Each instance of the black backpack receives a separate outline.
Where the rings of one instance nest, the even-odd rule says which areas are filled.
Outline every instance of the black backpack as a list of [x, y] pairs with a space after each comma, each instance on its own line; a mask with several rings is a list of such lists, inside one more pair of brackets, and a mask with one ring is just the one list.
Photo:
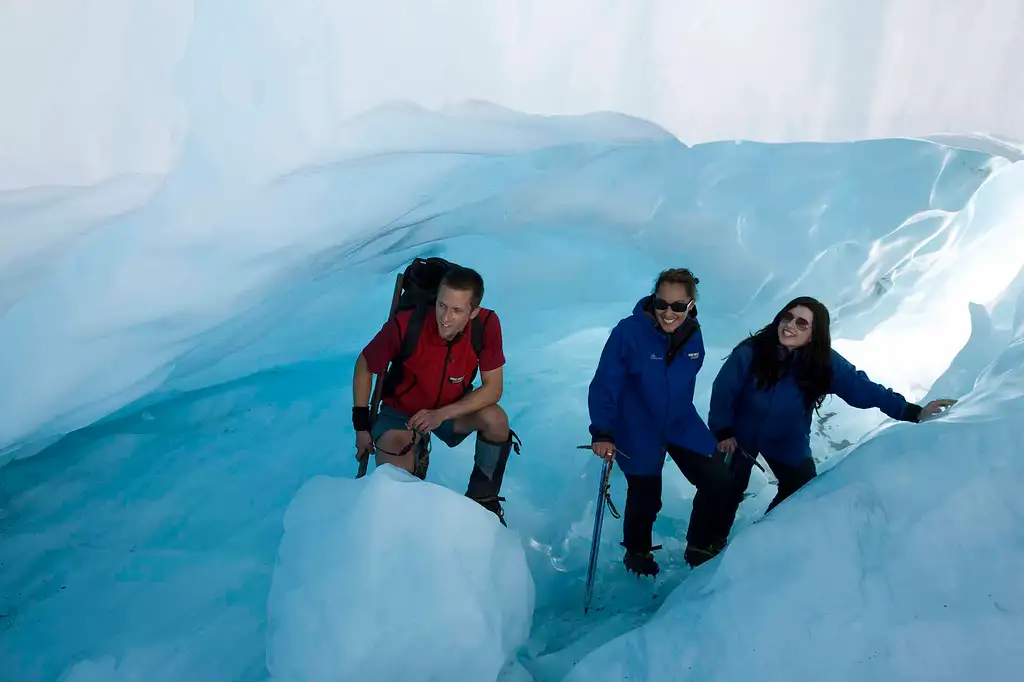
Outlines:
[[[392, 395], [401, 382], [404, 363], [415, 351], [423, 324], [433, 312], [438, 289], [443, 276], [456, 265], [440, 257], [417, 258], [405, 270], [402, 277], [402, 290], [394, 314], [408, 310], [412, 310], [405, 332], [401, 337], [401, 345], [399, 353], [391, 362], [383, 380], [383, 396]], [[484, 322], [479, 315], [471, 321], [469, 330], [473, 349], [479, 359], [483, 346]], [[477, 371], [475, 367], [469, 378], [469, 386], [475, 379]]]

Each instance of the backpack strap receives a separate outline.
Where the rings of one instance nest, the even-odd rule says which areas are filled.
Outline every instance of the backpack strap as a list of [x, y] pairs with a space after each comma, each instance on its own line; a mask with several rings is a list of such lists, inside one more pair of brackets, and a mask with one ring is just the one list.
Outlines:
[[404, 333], [396, 318], [395, 323], [399, 325], [400, 346], [398, 354], [392, 358], [383, 380], [383, 388], [382, 397], [390, 397], [395, 393], [403, 378], [404, 363], [415, 351], [423, 324], [428, 312], [428, 307], [420, 305], [413, 309], [408, 319]]
[[470, 335], [472, 347], [477, 357], [478, 362], [470, 374], [468, 384], [467, 393], [471, 390], [479, 369], [479, 360], [484, 344], [484, 332], [485, 322], [480, 318], [483, 316], [479, 315], [471, 321]]
[[471, 341], [474, 351], [478, 358], [482, 351], [484, 343], [484, 322], [479, 315], [472, 320], [471, 333]]
[[412, 356], [416, 349], [422, 328], [429, 311], [427, 306], [423, 305], [418, 305], [412, 312], [409, 318], [405, 333], [402, 339], [401, 347], [398, 355], [395, 361], [399, 362], [403, 362]]

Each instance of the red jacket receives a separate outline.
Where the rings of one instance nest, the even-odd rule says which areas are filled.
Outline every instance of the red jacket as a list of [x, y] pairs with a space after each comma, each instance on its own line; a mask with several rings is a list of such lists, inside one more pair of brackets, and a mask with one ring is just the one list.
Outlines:
[[[462, 333], [449, 343], [440, 336], [435, 316], [430, 315], [424, 320], [415, 352], [405, 362], [401, 381], [392, 395], [383, 397], [382, 403], [409, 417], [422, 409], [435, 409], [457, 402], [469, 388], [473, 370], [479, 366], [479, 372], [491, 371], [505, 365], [500, 324], [497, 313], [482, 307], [477, 317], [484, 323], [483, 346], [479, 359], [475, 354], [470, 337], [470, 322]], [[384, 374], [389, 362], [399, 354], [402, 339], [412, 311], [402, 311], [388, 321], [362, 351], [371, 373]]]

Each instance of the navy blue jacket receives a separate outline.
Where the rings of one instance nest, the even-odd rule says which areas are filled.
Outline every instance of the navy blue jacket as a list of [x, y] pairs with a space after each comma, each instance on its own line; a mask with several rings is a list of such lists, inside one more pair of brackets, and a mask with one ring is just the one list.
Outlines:
[[[753, 355], [752, 344], [748, 341], [737, 346], [721, 368], [713, 384], [708, 421], [709, 426], [719, 441], [735, 436], [739, 445], [752, 455], [760, 454], [784, 463], [794, 464], [811, 457], [810, 434], [812, 411], [805, 409], [801, 393], [795, 381], [792, 368], [770, 389], [758, 389], [754, 375], [749, 370]], [[833, 376], [829, 392], [838, 396], [851, 406], [862, 409], [877, 408], [890, 417], [904, 421], [916, 421], [921, 409], [906, 400], [902, 395], [876, 383], [833, 349], [831, 359]]]
[[656, 320], [644, 312], [650, 305], [650, 295], [638, 301], [631, 316], [622, 319], [613, 329], [605, 345], [589, 389], [590, 432], [594, 441], [611, 440], [624, 455], [616, 455], [616, 462], [625, 474], [657, 475], [663, 469], [667, 444], [680, 446], [701, 454], [710, 455], [716, 450], [717, 442], [693, 405], [696, 376], [702, 366], [705, 353], [700, 327], [693, 312], [671, 337], [661, 330]]

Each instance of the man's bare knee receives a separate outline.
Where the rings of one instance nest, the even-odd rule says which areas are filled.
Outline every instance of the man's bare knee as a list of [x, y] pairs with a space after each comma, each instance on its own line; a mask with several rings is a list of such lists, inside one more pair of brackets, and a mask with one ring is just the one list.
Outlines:
[[375, 446], [375, 458], [377, 467], [388, 462], [413, 474], [415, 466], [415, 453], [413, 449], [409, 449], [404, 455], [399, 455], [412, 441], [413, 432], [406, 430], [389, 430], [381, 435]]
[[479, 427], [482, 436], [486, 439], [493, 442], [503, 442], [508, 439], [510, 426], [507, 414], [501, 407], [495, 404], [484, 408], [478, 413]]

